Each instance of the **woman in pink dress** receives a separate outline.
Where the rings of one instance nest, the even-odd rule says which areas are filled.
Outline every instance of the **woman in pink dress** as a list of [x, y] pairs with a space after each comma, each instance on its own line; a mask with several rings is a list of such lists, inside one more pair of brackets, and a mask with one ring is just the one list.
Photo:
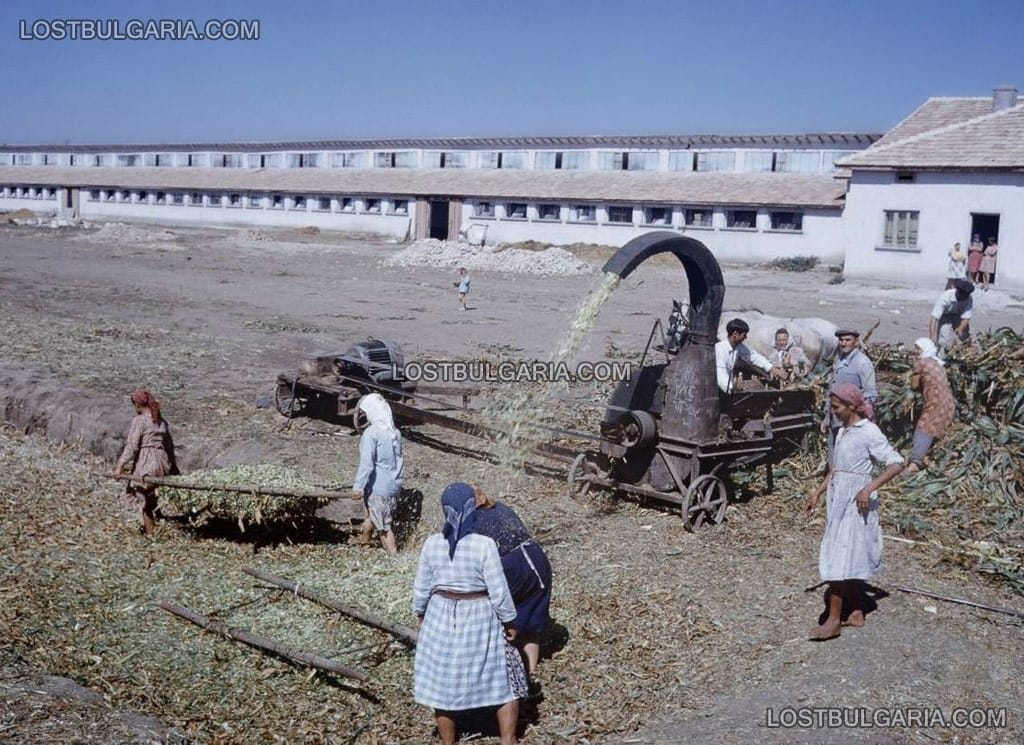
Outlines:
[[980, 267], [984, 252], [984, 246], [978, 234], [974, 234], [968, 250], [968, 262], [967, 269], [971, 281], [977, 284], [979, 280]]
[[[174, 475], [178, 473], [173, 442], [168, 425], [161, 415], [159, 402], [143, 387], [132, 393], [131, 400], [136, 412], [128, 431], [125, 446], [113, 472], [114, 478], [120, 478], [126, 466], [131, 468], [131, 476], [136, 477]], [[138, 481], [129, 481], [126, 491], [130, 499], [142, 507], [143, 524], [140, 529], [151, 538], [155, 531], [155, 510], [157, 506], [156, 486]]]
[[988, 291], [990, 285], [994, 274], [996, 270], [998, 247], [995, 237], [990, 237], [987, 245], [984, 250], [980, 265], [980, 272], [983, 278], [983, 290]]

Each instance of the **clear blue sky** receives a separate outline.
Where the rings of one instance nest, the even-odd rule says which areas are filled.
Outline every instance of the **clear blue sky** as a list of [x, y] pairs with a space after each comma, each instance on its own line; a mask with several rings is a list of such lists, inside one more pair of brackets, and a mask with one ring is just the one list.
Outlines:
[[[0, 4], [0, 59], [3, 65], [0, 143], [169, 142], [504, 135], [768, 133], [887, 130], [930, 96], [988, 95], [996, 84], [1016, 84], [1024, 93], [1024, 3], [1017, 1], [865, 0], [740, 0], [639, 2], [530, 0], [491, 3], [450, 0], [182, 2], [12, 2]], [[260, 19], [260, 41], [20, 41], [18, 22], [60, 18], [126, 19]]]

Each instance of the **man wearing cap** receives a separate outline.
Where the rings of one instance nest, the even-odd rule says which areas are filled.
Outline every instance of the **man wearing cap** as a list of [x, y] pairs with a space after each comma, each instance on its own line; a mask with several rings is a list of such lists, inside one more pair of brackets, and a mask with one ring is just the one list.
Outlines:
[[867, 404], [867, 419], [873, 419], [873, 407], [878, 394], [874, 367], [870, 359], [859, 348], [859, 331], [853, 329], [841, 328], [834, 333], [838, 340], [838, 346], [827, 393], [825, 400], [824, 418], [821, 425], [821, 431], [828, 434], [828, 451], [830, 459], [836, 434], [842, 425], [841, 421], [832, 414], [830, 409], [831, 395], [837, 386], [847, 383], [855, 385], [861, 392]]
[[933, 307], [929, 324], [929, 337], [943, 351], [958, 341], [965, 342], [969, 340], [970, 331], [969, 327], [973, 309], [973, 300], [971, 296], [975, 286], [967, 279], [957, 279], [952, 289], [946, 290], [941, 294]]
[[730, 320], [726, 326], [727, 337], [715, 345], [718, 386], [723, 393], [730, 393], [733, 388], [733, 375], [737, 361], [759, 369], [776, 379], [785, 378], [785, 373], [781, 367], [775, 366], [767, 359], [757, 352], [748, 348], [743, 342], [749, 333], [749, 325], [739, 318]]

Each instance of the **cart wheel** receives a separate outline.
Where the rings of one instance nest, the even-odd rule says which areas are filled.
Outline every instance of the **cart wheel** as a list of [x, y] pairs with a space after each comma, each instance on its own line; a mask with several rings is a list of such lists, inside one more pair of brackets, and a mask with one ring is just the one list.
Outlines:
[[293, 395], [294, 388], [284, 383], [280, 383], [276, 386], [274, 399], [275, 407], [284, 417], [291, 418], [300, 414], [304, 407], [305, 401]]
[[682, 516], [685, 526], [690, 530], [698, 530], [707, 520], [719, 525], [724, 518], [727, 505], [727, 499], [728, 495], [725, 483], [716, 476], [708, 474], [698, 477], [691, 483], [684, 497], [682, 508]]
[[578, 500], [586, 498], [592, 486], [589, 476], [598, 475], [599, 469], [597, 465], [592, 459], [592, 453], [586, 452], [578, 455], [574, 460], [568, 472], [568, 484], [570, 497]]

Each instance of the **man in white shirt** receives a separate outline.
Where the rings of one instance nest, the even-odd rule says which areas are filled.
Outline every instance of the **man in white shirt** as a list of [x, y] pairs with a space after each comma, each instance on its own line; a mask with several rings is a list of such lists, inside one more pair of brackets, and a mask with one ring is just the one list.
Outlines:
[[732, 319], [726, 326], [727, 337], [715, 345], [718, 387], [722, 392], [729, 393], [733, 390], [733, 375], [737, 360], [757, 368], [768, 374], [774, 379], [780, 379], [785, 377], [785, 373], [781, 367], [775, 366], [767, 359], [757, 352], [748, 348], [743, 342], [749, 333], [749, 325], [741, 319]]
[[959, 341], [963, 342], [969, 340], [970, 331], [969, 327], [973, 309], [973, 301], [971, 297], [975, 286], [967, 279], [956, 279], [953, 288], [945, 291], [940, 295], [932, 310], [929, 326], [929, 337], [942, 351]]

